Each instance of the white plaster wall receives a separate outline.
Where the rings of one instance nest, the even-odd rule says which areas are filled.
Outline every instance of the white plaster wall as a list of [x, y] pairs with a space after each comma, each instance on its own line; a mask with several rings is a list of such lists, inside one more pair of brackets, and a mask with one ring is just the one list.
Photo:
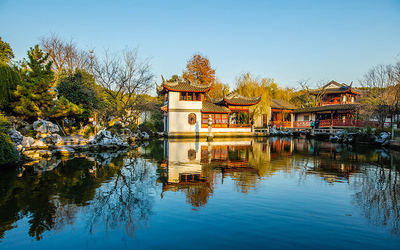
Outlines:
[[304, 118], [305, 115], [308, 115], [309, 117], [309, 119], [307, 121], [314, 120], [315, 120], [315, 118], [314, 114], [310, 113], [299, 113], [295, 116], [297, 116], [297, 121], [306, 121], [305, 119]]
[[180, 96], [180, 92], [168, 92], [169, 94], [168, 108], [171, 109], [199, 109], [199, 111], [202, 107], [202, 101], [180, 101], [179, 98]]
[[[167, 132], [200, 132], [201, 126], [201, 115], [200, 111], [202, 107], [202, 101], [179, 101], [180, 93], [178, 92], [168, 92], [169, 95], [168, 100], [168, 121]], [[196, 124], [192, 125], [188, 124], [188, 115], [191, 113], [196, 114]], [[197, 112], [187, 111], [189, 112], [174, 111], [174, 109], [187, 109], [198, 110]]]
[[266, 114], [267, 114], [267, 121], [269, 122], [271, 119], [271, 107], [268, 107], [265, 113], [259, 116], [255, 119], [255, 126], [260, 127], [262, 127], [264, 125], [263, 122], [263, 115]]
[[[201, 113], [199, 112], [179, 112], [169, 111], [169, 115], [168, 124], [169, 129], [168, 132], [201, 132]], [[196, 116], [196, 122], [194, 125], [190, 125], [188, 121], [188, 117], [190, 113], [194, 113]]]

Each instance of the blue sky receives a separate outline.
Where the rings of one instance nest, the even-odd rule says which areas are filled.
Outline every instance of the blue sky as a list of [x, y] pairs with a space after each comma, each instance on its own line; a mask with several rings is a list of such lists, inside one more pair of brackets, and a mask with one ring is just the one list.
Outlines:
[[25, 57], [27, 49], [37, 43], [41, 37], [46, 36], [53, 32], [66, 39], [73, 39], [81, 49], [94, 49], [99, 55], [107, 48], [114, 51], [138, 47], [140, 56], [151, 58], [152, 68], [158, 82], [162, 73], [167, 78], [174, 74], [180, 74], [184, 68], [188, 59], [196, 52], [208, 57], [215, 68], [217, 77], [224, 82], [233, 85], [236, 77], [245, 72], [250, 72], [257, 76], [274, 78], [281, 86], [298, 87], [297, 80], [308, 79], [312, 82], [328, 81], [333, 79], [340, 82], [357, 82], [370, 67], [379, 64], [389, 64], [400, 60], [400, 0], [394, 1], [257, 1], [253, 0], [245, 1], [171, 1], [99, 1], [50, 1], [38, 0], [32, 1], [0, 0], [0, 36], [11, 45], [18, 59]]

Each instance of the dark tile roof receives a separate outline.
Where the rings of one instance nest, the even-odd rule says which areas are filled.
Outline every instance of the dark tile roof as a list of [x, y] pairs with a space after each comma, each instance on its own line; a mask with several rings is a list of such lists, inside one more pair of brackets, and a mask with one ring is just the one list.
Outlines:
[[297, 113], [304, 113], [313, 112], [326, 111], [345, 110], [353, 110], [360, 106], [360, 104], [338, 104], [334, 105], [330, 105], [315, 107], [304, 108], [296, 109], [292, 112]]
[[245, 97], [240, 95], [236, 93], [231, 93], [223, 98], [224, 101], [229, 104], [234, 105], [254, 105], [261, 101], [261, 96], [257, 97], [252, 97], [254, 98], [249, 97]]
[[[348, 85], [337, 83], [336, 81], [332, 81], [318, 89], [312, 90], [310, 90], [310, 94], [316, 95], [321, 94], [335, 94], [339, 93], [352, 92], [358, 94], [360, 94], [355, 90], [353, 89], [351, 85], [350, 86]], [[337, 87], [330, 87], [328, 86], [333, 85]]]
[[227, 108], [223, 106], [218, 105], [210, 102], [204, 101], [202, 103], [202, 112], [211, 113], [230, 113], [230, 110]]
[[277, 99], [272, 99], [271, 101], [271, 105], [270, 105], [272, 109], [286, 109], [293, 110], [297, 107], [288, 102], [283, 100]]
[[166, 89], [170, 91], [187, 92], [206, 92], [211, 88], [211, 84], [208, 85], [200, 84], [193, 83], [181, 80], [177, 80], [179, 81], [172, 82], [168, 82], [164, 81], [162, 85], [163, 89]]

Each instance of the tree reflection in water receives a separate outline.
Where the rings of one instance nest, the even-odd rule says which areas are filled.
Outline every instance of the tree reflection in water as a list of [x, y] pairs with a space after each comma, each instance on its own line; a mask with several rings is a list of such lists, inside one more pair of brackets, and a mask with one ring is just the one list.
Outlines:
[[111, 180], [98, 189], [87, 211], [89, 215], [89, 232], [94, 233], [98, 225], [103, 225], [106, 231], [124, 227], [125, 231], [128, 235], [133, 235], [135, 230], [135, 225], [139, 225], [143, 222], [147, 222], [151, 214], [155, 196], [155, 186], [157, 177], [156, 172], [156, 166], [142, 159], [134, 159], [126, 159], [123, 166]]
[[400, 235], [400, 176], [397, 168], [385, 168], [381, 166], [368, 166], [363, 169], [362, 174], [355, 176], [354, 187], [356, 191], [354, 195], [354, 201], [361, 209], [364, 215], [369, 221], [371, 223], [377, 226], [382, 225], [389, 228], [393, 234]]
[[132, 234], [134, 229], [134, 223], [148, 219], [154, 199], [154, 189], [156, 177], [156, 166], [141, 159], [136, 158], [136, 152], [122, 153], [103, 153], [71, 159], [61, 163], [51, 171], [34, 173], [34, 167], [26, 169], [21, 176], [14, 170], [4, 170], [0, 176], [0, 239], [4, 237], [5, 232], [16, 227], [16, 222], [25, 217], [29, 218], [29, 235], [37, 240], [42, 239], [44, 233], [51, 230], [60, 231], [67, 225], [74, 224], [78, 212], [86, 213], [86, 217], [90, 218], [88, 226], [92, 232], [95, 225], [103, 225], [108, 229], [112, 229], [119, 225], [124, 224], [126, 231]]

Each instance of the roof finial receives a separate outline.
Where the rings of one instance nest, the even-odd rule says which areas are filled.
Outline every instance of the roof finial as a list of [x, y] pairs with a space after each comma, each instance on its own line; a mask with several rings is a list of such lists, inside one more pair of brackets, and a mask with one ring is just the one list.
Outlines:
[[350, 85], [350, 88], [352, 88], [353, 80]]
[[162, 74], [161, 73], [162, 83], [165, 83], [165, 80]]

